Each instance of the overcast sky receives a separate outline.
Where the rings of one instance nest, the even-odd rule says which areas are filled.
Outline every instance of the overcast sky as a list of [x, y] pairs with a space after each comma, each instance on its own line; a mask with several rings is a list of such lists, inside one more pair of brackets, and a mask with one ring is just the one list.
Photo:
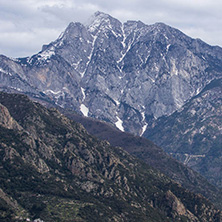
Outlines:
[[10, 57], [21, 57], [30, 56], [40, 51], [43, 45], [55, 40], [59, 35], [68, 25], [71, 21], [84, 23], [94, 12], [99, 11], [107, 13], [123, 22], [130, 20], [140, 20], [147, 24], [152, 24], [156, 22], [162, 22], [179, 29], [188, 35], [194, 38], [199, 38], [211, 45], [217, 45], [222, 46], [222, 0], [130, 0], [50, 0], [0, 0], [0, 53]]

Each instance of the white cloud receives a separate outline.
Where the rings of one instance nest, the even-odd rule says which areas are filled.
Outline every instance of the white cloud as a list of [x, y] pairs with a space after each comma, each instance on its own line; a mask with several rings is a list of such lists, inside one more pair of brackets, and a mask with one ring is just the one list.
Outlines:
[[147, 24], [152, 24], [156, 22], [163, 22], [179, 29], [192, 37], [199, 38], [213, 45], [217, 44], [222, 46], [221, 33], [220, 28], [222, 24], [222, 16], [221, 11], [222, 5], [222, 1], [216, 0], [188, 0], [184, 1], [172, 0], [157, 0], [153, 1], [149, 0], [115, 0], [111, 1], [99, 0], [92, 1], [86, 0], [13, 0], [0, 0], [0, 54], [4, 54], [8, 56], [18, 57], [31, 55], [41, 50], [41, 46], [56, 39], [61, 32], [66, 28], [71, 21], [78, 21], [83, 23], [96, 11], [103, 11], [115, 17], [123, 22], [127, 20], [140, 20]]

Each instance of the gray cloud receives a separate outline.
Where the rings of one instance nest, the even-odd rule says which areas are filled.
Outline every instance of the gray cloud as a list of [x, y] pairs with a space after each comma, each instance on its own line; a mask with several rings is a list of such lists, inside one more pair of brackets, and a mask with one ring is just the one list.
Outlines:
[[153, 1], [149, 0], [114, 0], [110, 1], [100, 0], [46, 0], [0, 0], [0, 54], [4, 54], [13, 57], [18, 57], [29, 56], [41, 50], [41, 46], [56, 39], [59, 35], [67, 26], [72, 21], [78, 21], [83, 23], [96, 11], [103, 11], [109, 14], [123, 22], [127, 20], [140, 20], [147, 24], [152, 24], [156, 22], [163, 22], [174, 27], [179, 29], [194, 38], [200, 38], [210, 44], [222, 46], [222, 40], [220, 36], [222, 35], [222, 15], [220, 11], [222, 7], [222, 2], [218, 0], [188, 0], [184, 1], [172, 0], [157, 0]]

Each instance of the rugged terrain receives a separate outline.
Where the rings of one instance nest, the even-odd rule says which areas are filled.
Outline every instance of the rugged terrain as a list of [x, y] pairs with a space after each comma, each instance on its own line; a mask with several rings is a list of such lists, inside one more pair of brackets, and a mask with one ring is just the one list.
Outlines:
[[197, 94], [211, 81], [221, 77], [222, 59], [222, 48], [210, 46], [198, 39], [192, 39], [178, 30], [161, 23], [157, 23], [153, 25], [147, 25], [139, 21], [128, 21], [123, 24], [115, 18], [97, 11], [86, 26], [79, 23], [71, 23], [58, 39], [43, 47], [41, 52], [27, 58], [11, 59], [4, 56], [0, 56], [0, 78], [2, 87], [10, 87], [26, 93], [35, 93], [39, 96], [39, 92], [44, 93], [59, 105], [65, 108], [71, 108], [84, 115], [111, 122], [123, 131], [129, 132], [142, 136], [149, 124], [159, 117], [169, 115], [180, 108], [190, 99]]
[[97, 11], [86, 25], [71, 22], [66, 29], [55, 41], [43, 46], [40, 52], [30, 57], [13, 59], [0, 55], [0, 90], [8, 92], [16, 92], [25, 93], [36, 100], [76, 111], [84, 116], [103, 120], [112, 124], [122, 131], [149, 138], [184, 163], [198, 171], [218, 187], [222, 187], [221, 176], [221, 140], [222, 136], [221, 125], [221, 87], [213, 87], [222, 77], [222, 48], [215, 46], [211, 46], [198, 39], [193, 39], [176, 29], [161, 23], [147, 25], [139, 21], [129, 21], [122, 23], [109, 15]]
[[1, 170], [0, 185], [0, 216], [2, 221], [21, 221], [28, 219], [40, 218], [45, 221], [173, 221], [221, 221], [221, 212], [214, 207], [210, 202], [200, 195], [196, 195], [184, 189], [179, 185], [141, 161], [131, 156], [121, 148], [111, 147], [108, 142], [99, 140], [89, 135], [83, 127], [67, 118], [54, 109], [48, 110], [41, 105], [33, 102], [24, 95], [0, 93], [0, 150], [1, 154], [0, 163]]
[[154, 126], [150, 127], [147, 131], [145, 135], [153, 141], [165, 149], [169, 153], [170, 153], [185, 164], [191, 167], [206, 177], [212, 183], [220, 187], [222, 187], [222, 145], [222, 79], [218, 79], [213, 81], [204, 88], [204, 90], [195, 97], [178, 111], [169, 117], [164, 117], [159, 119]]
[[148, 164], [166, 175], [175, 181], [180, 184], [185, 188], [195, 193], [199, 193], [203, 195], [209, 199], [215, 204], [219, 207], [222, 207], [222, 192], [220, 188], [217, 188], [209, 183], [206, 179], [186, 165], [168, 155], [159, 147], [152, 142], [147, 139], [143, 137], [136, 136], [128, 133], [122, 132], [111, 125], [105, 122], [81, 116], [76, 114], [69, 110], [60, 109], [60, 111], [70, 118], [82, 124], [90, 134], [95, 136], [103, 140], [107, 140], [111, 145], [121, 147], [131, 154], [143, 160]]

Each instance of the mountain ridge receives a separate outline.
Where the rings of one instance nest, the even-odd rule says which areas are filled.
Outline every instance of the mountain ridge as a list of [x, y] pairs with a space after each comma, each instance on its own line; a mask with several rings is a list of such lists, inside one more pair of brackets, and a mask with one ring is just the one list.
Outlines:
[[116, 146], [121, 147], [132, 155], [137, 157], [141, 159], [151, 166], [158, 170], [180, 184], [185, 188], [195, 193], [200, 193], [205, 196], [213, 202], [218, 206], [221, 206], [220, 202], [221, 190], [215, 187], [208, 183], [206, 179], [202, 177], [188, 167], [177, 161], [169, 155], [163, 152], [163, 150], [157, 146], [151, 141], [147, 140], [146, 138], [135, 136], [131, 134], [122, 132], [111, 125], [105, 122], [86, 117], [81, 116], [72, 112], [73, 111], [60, 109], [60, 112], [77, 122], [81, 123], [91, 135], [93, 135], [100, 139], [108, 141], [112, 146]]
[[200, 195], [196, 195], [184, 189], [179, 185], [139, 160], [131, 156], [121, 148], [110, 146], [108, 142], [99, 140], [89, 135], [81, 125], [70, 120], [54, 109], [49, 110], [37, 103], [33, 102], [23, 95], [1, 93], [1, 103], [10, 111], [0, 114], [12, 118], [22, 127], [19, 131], [16, 127], [9, 129], [0, 124], [0, 150], [1, 154], [0, 163], [1, 167], [0, 214], [1, 220], [10, 221], [33, 220], [39, 218], [45, 221], [143, 221], [215, 221], [220, 221], [221, 213], [207, 200]]
[[[210, 55], [217, 53], [216, 57], [221, 59], [218, 52], [219, 48], [211, 47], [199, 40], [193, 40], [178, 30], [161, 23], [157, 23], [153, 25], [146, 25], [140, 22], [131, 21], [123, 24], [105, 13], [96, 13], [93, 21], [96, 23], [95, 30], [90, 31], [90, 29], [79, 23], [70, 23], [66, 30], [56, 41], [44, 46], [40, 53], [29, 58], [17, 60], [24, 66], [31, 66], [31, 70], [27, 69], [30, 83], [51, 97], [60, 105], [74, 108], [79, 113], [87, 114], [82, 112], [81, 106], [88, 109], [87, 115], [105, 120], [107, 120], [117, 126], [124, 125], [120, 128], [141, 136], [149, 121], [153, 118], [157, 118], [163, 115], [169, 115], [184, 104], [185, 102], [203, 88], [194, 78], [194, 82], [189, 83], [189, 70], [190, 65], [198, 65], [195, 63], [201, 63], [202, 74], [207, 67], [206, 58], [206, 52]], [[31, 80], [29, 75], [33, 75], [37, 70], [34, 66], [47, 66], [55, 70], [54, 75], [56, 75], [58, 67], [55, 60], [57, 60], [66, 67], [64, 71], [60, 68], [58, 69], [62, 72], [70, 73], [71, 78], [76, 80], [76, 91], [70, 85], [63, 81], [63, 87], [52, 83], [48, 74], [50, 72], [43, 68], [37, 72], [44, 72], [40, 75], [34, 75]], [[97, 109], [99, 100], [89, 96], [95, 91], [99, 91], [104, 99], [99, 103], [107, 104], [111, 107], [112, 111], [107, 113], [103, 112], [99, 115]], [[181, 63], [176, 64], [175, 55], [175, 49], [185, 53], [187, 56], [185, 67], [180, 70]], [[137, 98], [138, 103], [131, 99], [142, 93], [149, 96], [145, 98]], [[165, 91], [169, 92], [172, 101], [163, 97]], [[127, 121], [127, 117], [133, 119], [134, 127]], [[212, 73], [205, 81], [212, 81]], [[179, 88], [174, 89], [169, 84], [173, 84]], [[166, 54], [171, 54], [169, 59], [165, 58]], [[200, 55], [192, 53], [199, 50]], [[165, 72], [166, 69], [166, 74], [159, 74], [156, 72]], [[167, 72], [175, 73], [171, 77]], [[58, 101], [58, 97], [63, 98], [63, 101]], [[161, 62], [162, 69], [157, 68]], [[34, 79], [40, 80], [36, 84]], [[186, 92], [182, 94], [177, 91], [182, 91]], [[193, 74], [197, 75], [194, 71], [190, 70]], [[72, 99], [67, 103], [63, 102]], [[147, 51], [141, 49], [145, 47]], [[52, 61], [55, 65], [50, 64]], [[202, 48], [206, 48], [203, 52]], [[203, 84], [203, 80], [199, 81]], [[93, 104], [97, 104], [95, 108]], [[117, 115], [113, 115], [116, 111]], [[134, 53], [139, 50], [140, 52]]]
[[[221, 79], [222, 73], [222, 51], [220, 47], [211, 46], [198, 39], [193, 39], [176, 29], [161, 23], [157, 23], [153, 25], [147, 25], [139, 21], [130, 21], [123, 23], [106, 14], [98, 13], [94, 16], [94, 26], [89, 27], [79, 23], [71, 23], [58, 39], [44, 46], [40, 52], [27, 58], [11, 59], [0, 55], [0, 87], [3, 91], [24, 93], [37, 100], [54, 104], [66, 109], [71, 109], [84, 116], [98, 119], [108, 122], [122, 131], [149, 138], [153, 135], [151, 131], [158, 123], [161, 129], [160, 120], [171, 117], [176, 112], [183, 108], [208, 85], [213, 81]], [[155, 138], [155, 143], [160, 144], [164, 136], [157, 134]], [[193, 146], [193, 151], [186, 154], [195, 155], [200, 146]], [[179, 135], [180, 129], [167, 139], [171, 140]], [[203, 99], [203, 106], [209, 102]], [[216, 122], [218, 128], [222, 121]], [[190, 129], [182, 127], [185, 132]], [[215, 146], [219, 150], [221, 146]], [[198, 119], [191, 119], [195, 122]], [[170, 135], [168, 131], [165, 135]], [[194, 131], [200, 130], [196, 128]]]

